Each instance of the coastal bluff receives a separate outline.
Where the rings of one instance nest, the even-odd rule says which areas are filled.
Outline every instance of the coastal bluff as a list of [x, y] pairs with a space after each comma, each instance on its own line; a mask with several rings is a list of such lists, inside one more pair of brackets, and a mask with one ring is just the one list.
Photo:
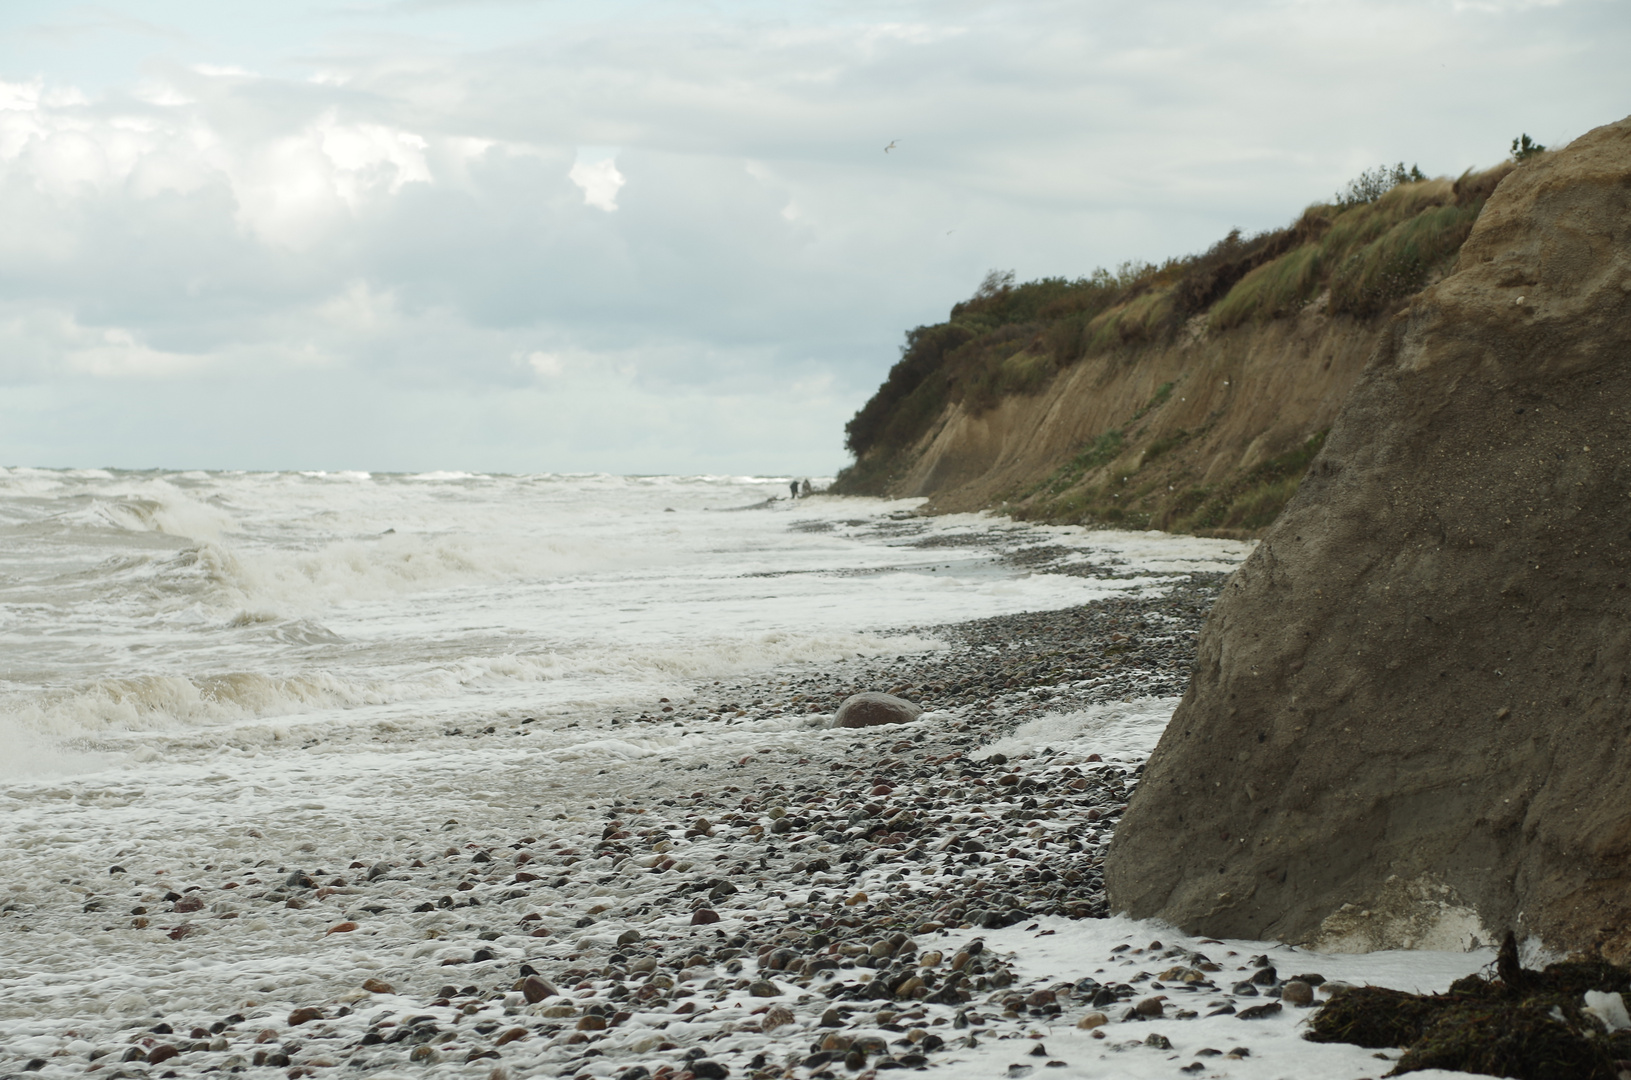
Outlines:
[[1190, 686], [1151, 758], [1105, 861], [1111, 909], [1169, 921], [1189, 933], [1291, 941], [1331, 950], [1488, 945], [1510, 928], [1559, 949], [1598, 949], [1618, 963], [1631, 959], [1631, 119], [1598, 128], [1506, 177], [1480, 214], [1451, 274], [1419, 294], [1389, 322], [1295, 496], [1224, 590], [1203, 632]]

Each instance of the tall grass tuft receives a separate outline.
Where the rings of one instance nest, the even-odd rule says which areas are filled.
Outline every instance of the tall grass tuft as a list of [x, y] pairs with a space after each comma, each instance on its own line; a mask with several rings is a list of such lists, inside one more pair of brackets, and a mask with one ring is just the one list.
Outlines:
[[1145, 292], [1101, 314], [1087, 324], [1083, 331], [1084, 347], [1089, 352], [1104, 351], [1126, 345], [1139, 344], [1155, 340], [1169, 324], [1174, 313], [1171, 290], [1162, 289]]
[[1265, 320], [1293, 314], [1314, 297], [1320, 287], [1323, 249], [1320, 244], [1307, 244], [1247, 274], [1212, 309], [1207, 322], [1215, 330], [1225, 330], [1252, 320]]
[[1379, 313], [1395, 301], [1422, 288], [1433, 271], [1456, 253], [1466, 238], [1480, 210], [1482, 203], [1470, 206], [1436, 205], [1392, 226], [1385, 233], [1350, 256], [1331, 274], [1331, 311], [1361, 316]]

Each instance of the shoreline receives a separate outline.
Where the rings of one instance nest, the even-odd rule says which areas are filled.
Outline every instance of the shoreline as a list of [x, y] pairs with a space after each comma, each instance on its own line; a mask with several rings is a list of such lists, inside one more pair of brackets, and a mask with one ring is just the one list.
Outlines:
[[[112, 882], [76, 904], [9, 905], [0, 926], [45, 944], [55, 935], [102, 936], [110, 956], [126, 941], [173, 943], [146, 983], [117, 993], [97, 1015], [19, 1015], [15, 998], [33, 982], [82, 991], [91, 974], [20, 972], [15, 953], [0, 980], [0, 1071], [55, 1076], [322, 1076], [342, 1067], [366, 1075], [645, 1077], [869, 1077], [878, 1069], [936, 1067], [944, 1076], [994, 1075], [996, 1054], [1014, 1077], [1048, 1064], [1076, 1076], [1085, 1054], [1125, 1049], [1121, 1025], [1144, 1041], [1116, 1067], [1161, 1067], [1183, 1040], [1171, 1023], [1154, 1039], [1135, 1003], [1158, 994], [1175, 965], [1198, 976], [1178, 986], [1231, 1005], [1250, 995], [1213, 986], [1195, 944], [1131, 948], [1150, 926], [1105, 917], [1099, 861], [1150, 745], [1187, 681], [1194, 639], [1224, 575], [1177, 577], [1163, 595], [1122, 594], [1083, 605], [903, 632], [938, 636], [949, 648], [780, 671], [700, 688], [690, 700], [600, 719], [606, 791], [548, 815], [518, 770], [489, 792], [491, 814], [386, 831], [365, 851], [357, 833], [342, 839], [250, 828], [239, 866], [187, 871], [191, 887], [159, 893], [182, 845], [126, 858]], [[932, 710], [908, 726], [852, 730], [824, 727], [841, 698], [861, 689], [894, 690]], [[619, 735], [662, 724], [700, 733], [686, 752], [615, 761]], [[457, 747], [499, 746], [512, 717], [479, 732], [447, 734]], [[1092, 1032], [1073, 1025], [1095, 1011], [1111, 1022]], [[1199, 1009], [1154, 1013], [1195, 1025]], [[1129, 958], [1157, 969], [1119, 977]]]

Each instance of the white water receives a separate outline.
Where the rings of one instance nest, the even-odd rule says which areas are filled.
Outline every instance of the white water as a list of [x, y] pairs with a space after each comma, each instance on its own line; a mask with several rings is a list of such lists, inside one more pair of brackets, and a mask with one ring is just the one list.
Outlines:
[[913, 547], [901, 529], [947, 538], [998, 531], [1004, 548], [1042, 542], [1079, 547], [1081, 559], [1133, 572], [1231, 568], [1245, 546], [1164, 536], [1035, 528], [970, 515], [896, 523], [913, 504], [822, 497], [790, 502], [784, 480], [722, 477], [155, 473], [14, 469], [0, 471], [0, 736], [12, 750], [0, 762], [0, 778], [80, 771], [150, 754], [156, 741], [202, 747], [266, 740], [294, 721], [331, 733], [340, 727], [454, 725], [522, 711], [548, 722], [683, 692], [688, 686], [794, 663], [931, 648], [933, 641], [879, 636], [897, 628], [1071, 605], [1115, 591], [1160, 586], [1159, 577], [1109, 580], [1027, 573], [994, 563], [990, 546]]

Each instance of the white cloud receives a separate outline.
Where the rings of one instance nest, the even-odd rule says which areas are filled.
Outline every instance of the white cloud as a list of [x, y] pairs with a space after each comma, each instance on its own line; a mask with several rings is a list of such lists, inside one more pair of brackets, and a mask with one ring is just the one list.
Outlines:
[[584, 192], [584, 204], [608, 212], [617, 211], [617, 194], [627, 181], [616, 167], [615, 158], [610, 156], [594, 160], [585, 160], [580, 156], [568, 173], [568, 178]]
[[[281, 44], [211, 38], [204, 66], [183, 32], [130, 45], [130, 77], [88, 88], [44, 58], [0, 79], [0, 460], [397, 467], [827, 470], [841, 463], [842, 424], [890, 367], [903, 329], [939, 319], [994, 266], [1032, 278], [1201, 249], [1231, 228], [1280, 225], [1368, 165], [1400, 159], [1448, 174], [1498, 160], [1521, 130], [1552, 146], [1624, 112], [1622, 60], [1631, 18], [1624, 3], [1468, 0], [1439, 4], [1155, 1], [1147, 5], [961, 0], [949, 6], [839, 4], [788, 8], [776, 19], [657, 6], [612, 19], [547, 5], [483, 8], [456, 41], [414, 4], [353, 9], [343, 38], [318, 18], [295, 14]], [[332, 408], [332, 431], [295, 433], [271, 413]], [[223, 398], [269, 411], [264, 425], [216, 424]], [[160, 423], [121, 427], [122, 409], [140, 395]], [[50, 399], [77, 420], [35, 414]]]
[[559, 376], [564, 373], [565, 367], [563, 359], [556, 354], [539, 351], [534, 351], [526, 354], [526, 361], [538, 375], [551, 378]]
[[257, 78], [257, 73], [238, 65], [224, 64], [196, 63], [191, 68], [199, 74], [215, 78]]
[[[0, 348], [9, 360], [0, 371], [0, 383], [32, 382], [54, 372], [116, 380], [143, 379], [166, 379], [199, 372], [209, 366], [209, 357], [155, 348], [129, 328], [118, 326], [83, 326], [69, 312], [47, 307], [0, 318]], [[26, 357], [44, 358], [44, 363], [27, 364]]]
[[324, 321], [338, 329], [353, 334], [372, 334], [396, 328], [400, 313], [394, 294], [387, 290], [383, 291], [364, 280], [354, 280], [347, 283], [341, 292], [318, 305], [317, 313]]

